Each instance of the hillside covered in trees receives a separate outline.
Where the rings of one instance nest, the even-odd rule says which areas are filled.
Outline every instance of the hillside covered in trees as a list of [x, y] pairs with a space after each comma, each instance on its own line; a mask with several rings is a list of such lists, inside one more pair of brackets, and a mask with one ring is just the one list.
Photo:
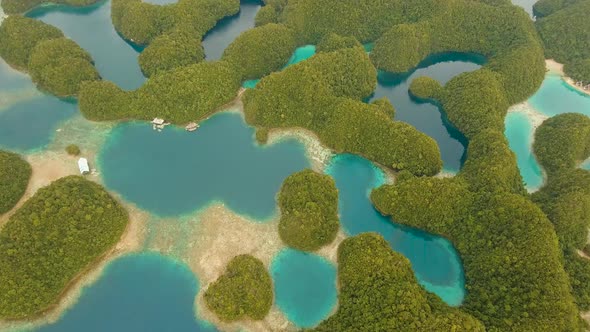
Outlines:
[[1, 150], [0, 151], [0, 216], [13, 208], [23, 196], [25, 192], [31, 176], [32, 170], [28, 162], [23, 159], [17, 154]]
[[70, 176], [56, 181], [46, 187], [41, 189], [14, 214], [0, 231], [0, 319], [20, 319], [38, 314], [55, 304], [71, 280], [118, 242], [128, 222], [128, 214], [119, 203], [110, 196], [100, 185], [77, 176]]

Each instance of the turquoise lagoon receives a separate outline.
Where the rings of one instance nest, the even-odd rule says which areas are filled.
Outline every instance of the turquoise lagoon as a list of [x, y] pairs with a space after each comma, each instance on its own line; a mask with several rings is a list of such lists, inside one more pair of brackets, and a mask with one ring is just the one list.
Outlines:
[[559, 74], [549, 72], [546, 76], [540, 88], [529, 100], [529, 104], [537, 111], [547, 116], [551, 117], [559, 114], [571, 112], [579, 113], [590, 116], [590, 97], [568, 85]]
[[59, 28], [68, 37], [75, 41], [91, 55], [100, 74], [106, 80], [110, 80], [126, 90], [133, 90], [141, 86], [145, 80], [138, 63], [138, 51], [119, 36], [112, 24], [111, 17], [111, 0], [106, 0], [90, 6], [78, 8], [62, 5], [40, 7], [28, 13], [29, 17], [35, 18]]
[[215, 27], [208, 32], [204, 37], [202, 44], [204, 49], [207, 60], [211, 61], [220, 59], [225, 49], [232, 42], [244, 31], [254, 28], [255, 17], [262, 4], [262, 0], [240, 0], [240, 11], [236, 15], [224, 18], [217, 23]]
[[43, 332], [77, 332], [81, 331], [92, 332], [116, 331], [137, 332], [159, 332], [163, 331], [188, 332], [208, 332], [217, 331], [213, 326], [204, 321], [195, 318], [194, 301], [199, 288], [199, 283], [190, 269], [184, 264], [155, 253], [144, 253], [124, 256], [109, 263], [100, 279], [95, 283], [83, 289], [82, 294], [76, 305], [64, 313], [56, 323], [38, 328]]
[[526, 114], [519, 112], [513, 112], [508, 114], [505, 120], [505, 135], [509, 143], [511, 150], [516, 154], [518, 167], [528, 190], [533, 192], [542, 186], [544, 180], [542, 171], [532, 151], [532, 143], [534, 135], [534, 127], [529, 118]]
[[271, 273], [274, 280], [275, 294], [275, 302], [279, 309], [284, 312], [288, 319], [300, 328], [309, 328], [318, 324], [328, 316], [337, 303], [336, 276], [336, 267], [324, 258], [316, 255], [291, 249], [284, 249], [274, 258], [271, 267]]
[[189, 213], [204, 207], [214, 201], [222, 201], [234, 211], [259, 219], [265, 219], [273, 216], [276, 210], [275, 196], [285, 178], [289, 175], [310, 166], [305, 154], [304, 146], [294, 139], [286, 139], [269, 146], [259, 146], [254, 140], [254, 129], [245, 124], [240, 114], [226, 112], [215, 115], [203, 123], [197, 132], [191, 133], [177, 127], [168, 127], [162, 132], [153, 131], [151, 125], [143, 123], [126, 123], [116, 127], [99, 153], [98, 160], [104, 183], [110, 189], [120, 193], [125, 199], [159, 216], [176, 216]]
[[459, 53], [444, 53], [430, 56], [423, 61], [411, 72], [400, 74], [378, 72], [378, 85], [372, 99], [387, 97], [396, 109], [395, 119], [410, 124], [434, 139], [438, 144], [443, 162], [443, 167], [445, 171], [454, 173], [458, 172], [464, 162], [465, 148], [468, 142], [463, 135], [449, 123], [444, 112], [436, 105], [420, 101], [412, 98], [409, 92], [409, 86], [414, 79], [421, 76], [427, 76], [439, 81], [443, 86], [451, 79], [461, 73], [475, 70], [485, 63], [485, 58], [479, 55]]
[[369, 198], [370, 191], [384, 183], [385, 179], [383, 172], [368, 161], [358, 156], [344, 154], [335, 156], [325, 171], [334, 178], [339, 192], [339, 204], [340, 222], [346, 233], [351, 236], [366, 232], [376, 232], [382, 235], [389, 243], [393, 250], [401, 253], [409, 259], [419, 283], [428, 290], [436, 294], [447, 303], [454, 306], [460, 305], [465, 295], [464, 276], [460, 259], [455, 249], [448, 240], [397, 224], [387, 217], [382, 216], [373, 206]]

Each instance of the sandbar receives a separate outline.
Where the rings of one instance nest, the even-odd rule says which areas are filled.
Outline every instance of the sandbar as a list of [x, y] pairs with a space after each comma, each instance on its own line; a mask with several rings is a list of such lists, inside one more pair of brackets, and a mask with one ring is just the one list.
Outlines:
[[559, 74], [566, 83], [573, 88], [582, 93], [586, 95], [590, 96], [590, 90], [586, 90], [579, 86], [577, 86], [572, 78], [566, 76], [563, 70], [564, 65], [559, 63], [552, 59], [548, 59], [547, 61], [546, 59], [546, 68], [547, 68], [549, 72], [551, 72]]

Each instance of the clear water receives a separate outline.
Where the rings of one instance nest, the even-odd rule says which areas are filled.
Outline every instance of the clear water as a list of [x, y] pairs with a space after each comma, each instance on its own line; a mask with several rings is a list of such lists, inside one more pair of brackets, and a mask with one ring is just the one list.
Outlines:
[[29, 17], [35, 18], [59, 28], [68, 37], [75, 41], [91, 55], [100, 74], [106, 80], [110, 80], [126, 90], [132, 90], [141, 86], [145, 80], [138, 63], [138, 51], [122, 39], [113, 27], [111, 19], [111, 0], [106, 0], [91, 6], [76, 8], [63, 5], [40, 7], [28, 13]]
[[303, 145], [294, 139], [284, 140], [271, 146], [259, 146], [254, 139], [254, 129], [245, 125], [241, 115], [234, 113], [220, 113], [205, 121], [197, 131], [191, 133], [176, 127], [168, 127], [162, 132], [153, 131], [151, 125], [138, 123], [126, 123], [115, 128], [99, 154], [100, 171], [106, 187], [121, 194], [124, 198], [144, 209], [160, 216], [176, 216], [192, 212], [206, 206], [212, 201], [222, 201], [234, 211], [260, 219], [270, 218], [276, 211], [275, 196], [286, 176], [309, 166]]
[[540, 88], [529, 100], [530, 105], [539, 112], [550, 117], [563, 113], [574, 112], [584, 114], [590, 117], [590, 96], [587, 95], [571, 87], [562, 79], [560, 75], [553, 73], [548, 73]]
[[435, 139], [438, 144], [443, 162], [444, 171], [455, 173], [460, 169], [464, 161], [467, 142], [466, 138], [450, 124], [445, 115], [437, 105], [416, 100], [409, 95], [409, 88], [411, 83], [416, 77], [427, 76], [439, 81], [443, 85], [451, 79], [461, 73], [476, 70], [485, 62], [485, 58], [474, 54], [452, 53], [445, 53], [428, 57], [414, 70], [408, 73], [400, 74], [393, 74], [379, 71], [378, 78], [378, 85], [372, 99], [387, 97], [396, 109], [395, 119], [410, 124], [422, 132]]
[[534, 135], [534, 128], [530, 120], [526, 114], [518, 112], [514, 112], [508, 114], [505, 120], [505, 135], [509, 142], [510, 147], [517, 157], [517, 163], [521, 174], [526, 184], [527, 190], [534, 191], [540, 188], [544, 181], [541, 168], [532, 152], [532, 143]]
[[226, 47], [244, 31], [254, 28], [254, 23], [256, 15], [262, 5], [262, 1], [258, 0], [240, 0], [240, 12], [233, 16], [225, 18], [218, 22], [215, 27], [206, 34], [203, 41], [203, 46], [205, 51], [206, 59], [210, 61], [220, 59]]
[[319, 256], [290, 249], [286, 249], [278, 253], [271, 265], [271, 273], [274, 280], [276, 304], [289, 320], [301, 328], [309, 328], [315, 326], [328, 316], [337, 302], [336, 277], [336, 267], [325, 259]]
[[373, 206], [369, 197], [370, 191], [384, 183], [384, 173], [364, 158], [352, 155], [345, 154], [335, 156], [325, 171], [334, 178], [339, 192], [339, 204], [340, 222], [346, 233], [352, 236], [365, 232], [376, 232], [382, 235], [389, 243], [393, 250], [401, 253], [409, 259], [419, 283], [428, 290], [436, 294], [449, 305], [455, 306], [460, 305], [465, 295], [464, 276], [460, 259], [456, 251], [450, 242], [440, 237], [434, 236], [418, 230], [402, 226], [393, 222], [387, 217], [382, 216]]
[[81, 331], [92, 332], [118, 331], [133, 332], [152, 332], [172, 331], [211, 332], [217, 330], [205, 321], [195, 319], [194, 300], [199, 288], [199, 283], [192, 272], [186, 265], [155, 253], [143, 253], [121, 257], [109, 264], [98, 281], [85, 289], [77, 304], [66, 312], [56, 323], [42, 327], [38, 330], [45, 332], [77, 332]]
[[[295, 64], [308, 59], [316, 54], [316, 49], [315, 45], [306, 45], [296, 49], [286, 65], [282, 68], [284, 69], [291, 65]], [[257, 79], [253, 80], [248, 80], [244, 82], [242, 86], [245, 88], [255, 88], [258, 83], [261, 79]]]
[[33, 152], [47, 146], [51, 141], [56, 131], [63, 122], [77, 113], [77, 105], [73, 102], [63, 101], [54, 97], [46, 95], [41, 95], [32, 99], [19, 102], [0, 112], [0, 148], [23, 153]]

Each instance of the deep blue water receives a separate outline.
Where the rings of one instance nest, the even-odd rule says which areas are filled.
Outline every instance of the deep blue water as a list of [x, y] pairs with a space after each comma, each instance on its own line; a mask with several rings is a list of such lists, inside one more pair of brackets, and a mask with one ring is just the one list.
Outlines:
[[387, 217], [382, 216], [372, 205], [369, 197], [370, 191], [384, 183], [384, 174], [370, 162], [358, 156], [343, 154], [334, 157], [326, 172], [334, 178], [339, 192], [339, 205], [340, 221], [343, 228], [348, 235], [352, 236], [365, 232], [376, 232], [382, 235], [389, 243], [393, 250], [401, 253], [409, 259], [420, 284], [430, 291], [436, 294], [449, 304], [455, 306], [461, 304], [465, 294], [463, 269], [458, 254], [449, 241], [423, 232], [396, 224]]
[[402, 74], [395, 74], [383, 72], [378, 73], [378, 85], [372, 99], [387, 97], [396, 109], [395, 119], [408, 123], [415, 127], [420, 131], [435, 139], [438, 144], [443, 162], [443, 167], [445, 171], [456, 173], [461, 167], [464, 161], [467, 142], [466, 138], [450, 124], [445, 115], [437, 106], [430, 103], [421, 102], [411, 97], [409, 93], [409, 86], [414, 79], [421, 76], [428, 76], [438, 81], [443, 85], [451, 79], [461, 73], [476, 70], [485, 62], [485, 58], [474, 54], [452, 53], [444, 53], [430, 56], [421, 63], [413, 71]]
[[28, 17], [37, 18], [62, 30], [67, 37], [72, 39], [90, 53], [101, 76], [106, 80], [110, 80], [126, 90], [132, 90], [141, 86], [145, 80], [138, 63], [138, 52], [120, 37], [112, 25], [111, 16], [111, 0], [105, 0], [91, 6], [76, 8], [62, 5], [54, 6], [40, 7], [28, 13]]
[[280, 310], [285, 313], [288, 319], [301, 328], [309, 328], [316, 325], [326, 318], [337, 303], [336, 276], [336, 267], [320, 256], [291, 249], [283, 249], [273, 260], [271, 267], [271, 273], [274, 280], [275, 292], [275, 301]]
[[118, 125], [110, 135], [99, 155], [100, 170], [106, 187], [121, 194], [126, 199], [149, 211], [161, 216], [174, 216], [189, 213], [206, 206], [212, 201], [223, 201], [234, 211], [260, 219], [270, 218], [276, 211], [275, 196], [286, 176], [309, 166], [303, 145], [293, 139], [285, 140], [271, 146], [259, 146], [254, 139], [254, 129], [246, 125], [240, 115], [235, 113], [220, 113], [203, 122], [197, 132], [189, 133], [183, 129], [166, 127], [163, 132], [155, 132], [149, 124], [129, 123]]
[[240, 0], [240, 12], [233, 16], [225, 18], [218, 22], [214, 28], [212, 29], [205, 35], [202, 43], [205, 51], [206, 59], [210, 61], [220, 59], [226, 47], [244, 31], [254, 28], [254, 23], [255, 17], [263, 2], [259, 0]]
[[105, 270], [103, 276], [95, 283], [83, 289], [83, 293], [76, 305], [69, 310], [54, 324], [41, 327], [38, 331], [47, 332], [107, 332], [123, 331], [128, 332], [161, 332], [165, 331], [184, 332], [211, 332], [217, 330], [206, 322], [195, 319], [194, 300], [199, 288], [199, 283], [192, 272], [186, 265], [155, 253], [141, 253], [122, 257], [110, 263]]

